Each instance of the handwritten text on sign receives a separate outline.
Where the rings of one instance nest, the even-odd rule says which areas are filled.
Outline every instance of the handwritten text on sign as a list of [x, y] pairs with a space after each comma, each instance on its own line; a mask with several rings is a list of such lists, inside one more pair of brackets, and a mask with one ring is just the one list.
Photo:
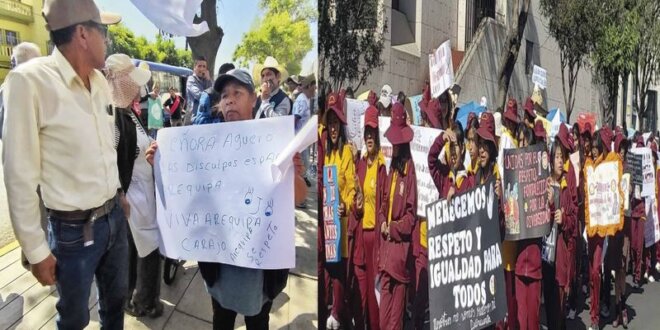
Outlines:
[[340, 257], [341, 227], [339, 215], [339, 187], [337, 177], [337, 165], [331, 165], [329, 166], [324, 166], [323, 173], [323, 187], [324, 191], [323, 210], [323, 216], [325, 248], [327, 262], [340, 262]]
[[155, 171], [156, 176], [157, 218], [162, 240], [160, 246], [161, 252], [170, 258], [224, 263], [248, 268], [267, 269], [295, 268], [294, 205], [293, 200], [293, 166], [283, 175], [281, 181], [273, 183], [270, 167], [279, 154], [294, 137], [293, 116], [276, 118], [166, 129], [159, 132]]
[[498, 201], [494, 191], [494, 180], [460, 195], [455, 196], [450, 200], [440, 200], [426, 206], [426, 215], [428, 219], [429, 287], [429, 299], [431, 329], [473, 329], [482, 328], [503, 319], [506, 313], [506, 295], [504, 289], [504, 274], [499, 236], [491, 234], [499, 231], [498, 208]]
[[450, 41], [448, 40], [442, 44], [431, 54], [429, 54], [430, 82], [431, 91], [433, 98], [438, 97], [445, 91], [450, 88], [453, 83], [454, 79]]
[[[410, 125], [414, 133], [413, 141], [411, 141], [410, 146], [412, 159], [415, 165], [417, 184], [418, 199], [417, 212], [418, 216], [424, 216], [426, 212], [425, 206], [438, 200], [439, 198], [439, 193], [431, 177], [428, 167], [428, 152], [435, 139], [442, 131], [438, 129]], [[392, 153], [392, 144], [383, 136], [390, 125], [390, 118], [380, 117], [379, 120], [380, 142], [383, 154], [385, 158], [388, 171], [390, 165]]]
[[622, 174], [622, 164], [617, 154], [610, 153], [605, 160], [595, 168], [589, 159], [585, 165], [585, 183], [587, 188], [586, 195], [588, 212], [587, 213], [587, 233], [589, 237], [596, 235], [603, 237], [606, 235], [613, 235], [623, 227], [623, 215], [622, 200], [623, 196], [620, 187], [620, 182]]
[[504, 190], [504, 203], [503, 207], [505, 219], [505, 240], [515, 240], [542, 237], [548, 234], [552, 224], [547, 206], [547, 179], [549, 175], [549, 162], [545, 144], [537, 144], [529, 147], [514, 149], [505, 149], [503, 162], [504, 170], [503, 176], [506, 183]]
[[346, 99], [346, 113], [347, 121], [346, 130], [348, 134], [348, 139], [353, 143], [357, 150], [362, 150], [363, 141], [364, 121], [363, 117], [366, 110], [369, 105], [367, 101], [363, 101], [351, 99]]

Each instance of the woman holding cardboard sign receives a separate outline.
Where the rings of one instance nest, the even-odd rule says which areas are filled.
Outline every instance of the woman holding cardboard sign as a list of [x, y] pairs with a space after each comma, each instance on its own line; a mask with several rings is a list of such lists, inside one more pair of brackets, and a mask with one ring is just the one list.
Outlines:
[[376, 230], [377, 216], [382, 208], [387, 176], [384, 157], [381, 151], [378, 126], [378, 109], [370, 105], [366, 110], [365, 115], [364, 140], [366, 148], [366, 154], [357, 161], [356, 170], [357, 185], [358, 191], [353, 209], [349, 218], [348, 238], [351, 248], [350, 265], [353, 269], [358, 288], [353, 294], [356, 298], [354, 318], [356, 329], [365, 329], [365, 319], [369, 329], [379, 330], [379, 310], [375, 294], [374, 281], [376, 277], [377, 234]]
[[[348, 144], [345, 130], [346, 120], [343, 109], [344, 99], [342, 94], [330, 93], [327, 98], [328, 109], [325, 115], [325, 122], [327, 126], [327, 136], [324, 149], [325, 151], [324, 166], [336, 166], [339, 193], [340, 237], [340, 250], [339, 262], [334, 263], [326, 262], [325, 267], [330, 279], [333, 292], [332, 311], [326, 322], [327, 329], [337, 329], [343, 324], [348, 324], [350, 320], [347, 311], [345, 299], [349, 295], [345, 295], [347, 259], [349, 255], [347, 233], [348, 216], [352, 210], [355, 193], [355, 166], [351, 150]], [[321, 201], [325, 198], [322, 193]]]
[[386, 329], [402, 329], [405, 304], [406, 289], [411, 280], [411, 275], [407, 266], [410, 260], [413, 237], [413, 231], [416, 224], [417, 196], [417, 184], [415, 168], [411, 155], [410, 146], [414, 134], [412, 128], [406, 124], [406, 114], [402, 105], [398, 103], [392, 107], [391, 125], [385, 133], [385, 137], [392, 143], [393, 148], [390, 172], [386, 182], [384, 203], [380, 211], [377, 229], [379, 240], [378, 266], [380, 286], [380, 327]]
[[562, 124], [551, 150], [551, 156], [552, 172], [548, 182], [548, 204], [552, 217], [557, 225], [557, 235], [555, 245], [555, 261], [554, 266], [549, 263], [543, 263], [544, 295], [549, 328], [556, 329], [564, 328], [566, 299], [569, 291], [571, 273], [574, 255], [575, 230], [577, 225], [577, 190], [573, 167], [569, 157], [574, 145], [570, 134], [566, 126]]
[[[586, 223], [588, 235], [590, 293], [591, 301], [590, 311], [591, 319], [591, 324], [590, 329], [599, 329], [600, 313], [601, 270], [604, 237], [597, 232], [590, 231], [588, 197], [586, 199]], [[611, 129], [604, 127], [597, 131], [594, 135], [592, 150], [592, 159], [586, 161], [584, 173], [586, 179], [588, 180], [587, 173], [587, 169], [592, 166], [595, 168], [609, 157], [613, 136]], [[589, 196], [588, 185], [585, 185], [585, 195]]]

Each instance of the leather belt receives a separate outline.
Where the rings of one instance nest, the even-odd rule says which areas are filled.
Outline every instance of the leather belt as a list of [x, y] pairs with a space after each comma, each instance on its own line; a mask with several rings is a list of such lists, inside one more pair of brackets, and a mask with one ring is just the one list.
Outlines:
[[94, 244], [94, 239], [93, 226], [95, 221], [111, 212], [115, 206], [116, 200], [116, 195], [107, 201], [102, 205], [96, 208], [85, 210], [68, 211], [48, 210], [48, 216], [64, 222], [82, 222], [83, 226], [83, 234], [84, 246], [86, 247]]
[[114, 196], [99, 207], [87, 210], [63, 211], [54, 210], [48, 209], [48, 215], [62, 221], [85, 221], [89, 220], [93, 221], [108, 214], [114, 208], [116, 199]]

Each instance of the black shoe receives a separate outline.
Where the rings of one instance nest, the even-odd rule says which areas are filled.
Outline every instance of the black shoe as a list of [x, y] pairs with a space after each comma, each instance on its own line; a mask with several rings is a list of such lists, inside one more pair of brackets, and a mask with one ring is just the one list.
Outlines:
[[131, 302], [133, 301], [128, 301], [125, 305], [124, 309], [125, 313], [131, 316], [136, 317], [142, 317], [146, 315], [146, 311], [138, 307]]
[[164, 306], [162, 302], [158, 301], [155, 305], [155, 306], [150, 309], [149, 308], [146, 312], [146, 315], [150, 318], [155, 318], [159, 317], [163, 314]]

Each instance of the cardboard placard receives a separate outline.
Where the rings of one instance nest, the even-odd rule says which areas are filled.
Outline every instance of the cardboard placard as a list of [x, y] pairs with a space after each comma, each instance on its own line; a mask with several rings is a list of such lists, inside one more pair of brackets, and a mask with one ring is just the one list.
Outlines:
[[537, 144], [526, 148], [504, 149], [503, 170], [503, 182], [507, 182], [503, 188], [504, 202], [503, 208], [505, 219], [505, 240], [512, 241], [546, 236], [550, 231], [552, 225], [547, 200], [547, 180], [549, 176], [549, 160], [545, 144]]
[[461, 195], [454, 196], [451, 201], [442, 200], [426, 205], [426, 212], [428, 220], [429, 282], [429, 300], [431, 329], [478, 329], [492, 324], [504, 318], [507, 310], [504, 280], [504, 272], [499, 234], [493, 235], [499, 231], [498, 200], [494, 191], [494, 179]]

